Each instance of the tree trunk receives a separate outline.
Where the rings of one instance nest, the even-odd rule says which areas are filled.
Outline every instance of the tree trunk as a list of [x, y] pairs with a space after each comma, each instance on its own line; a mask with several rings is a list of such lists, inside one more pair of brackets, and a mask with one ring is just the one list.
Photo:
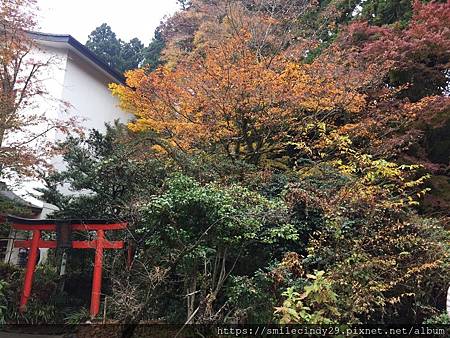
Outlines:
[[187, 300], [187, 319], [188, 321], [191, 317], [195, 309], [195, 297], [197, 282], [197, 267], [195, 264], [187, 282], [186, 294]]

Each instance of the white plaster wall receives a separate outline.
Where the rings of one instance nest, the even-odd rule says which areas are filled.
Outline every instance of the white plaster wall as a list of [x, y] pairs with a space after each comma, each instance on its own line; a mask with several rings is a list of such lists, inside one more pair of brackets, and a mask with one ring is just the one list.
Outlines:
[[[70, 104], [69, 109], [65, 112], [61, 111], [59, 119], [68, 119], [75, 116], [86, 133], [91, 129], [96, 129], [101, 131], [105, 131], [105, 123], [112, 123], [117, 119], [122, 122], [126, 122], [129, 116], [118, 108], [118, 100], [112, 96], [108, 86], [113, 81], [111, 77], [100, 70], [77, 53], [69, 50], [67, 59], [62, 96], [62, 100]], [[61, 155], [53, 159], [52, 164], [58, 170], [62, 170], [66, 167]], [[58, 189], [63, 193], [69, 195], [75, 193], [69, 189], [68, 185], [64, 184]], [[58, 132], [56, 139], [60, 142], [65, 136]]]
[[79, 117], [84, 120], [82, 124], [86, 129], [94, 128], [104, 132], [105, 128], [105, 122], [113, 122], [116, 118], [122, 122], [126, 122], [128, 117], [123, 111], [118, 108], [118, 103], [117, 98], [113, 97], [108, 87], [109, 83], [113, 82], [110, 77], [104, 74], [89, 63], [83, 60], [77, 53], [70, 51], [68, 55], [62, 99], [70, 103], [69, 115]]
[[64, 109], [62, 100], [67, 62], [67, 58], [68, 50], [65, 48], [59, 48], [46, 45], [38, 45], [32, 50], [31, 57], [44, 62], [49, 62], [49, 65], [42, 68], [37, 77], [44, 90], [44, 95], [33, 98], [38, 105], [34, 109], [44, 114], [49, 118], [58, 118], [61, 109]]

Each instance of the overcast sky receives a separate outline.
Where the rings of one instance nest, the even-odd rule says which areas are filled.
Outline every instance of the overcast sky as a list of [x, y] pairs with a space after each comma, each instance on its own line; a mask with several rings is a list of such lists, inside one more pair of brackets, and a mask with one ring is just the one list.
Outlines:
[[113, 0], [38, 0], [38, 6], [40, 7], [39, 24], [42, 32], [60, 34], [69, 34], [84, 44], [91, 31], [104, 22], [109, 24], [118, 37], [127, 41], [134, 37], [138, 37], [146, 46], [149, 43], [153, 36], [154, 31], [164, 16], [173, 14], [179, 7], [175, 0], [127, 0], [123, 1]]

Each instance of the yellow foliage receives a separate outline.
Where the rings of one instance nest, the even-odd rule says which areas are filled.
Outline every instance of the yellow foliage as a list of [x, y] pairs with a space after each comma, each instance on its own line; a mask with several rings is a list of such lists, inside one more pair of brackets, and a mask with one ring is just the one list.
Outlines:
[[[194, 60], [180, 61], [175, 68], [161, 67], [150, 74], [142, 69], [127, 72], [127, 85], [110, 85], [111, 91], [120, 101], [121, 108], [134, 114], [137, 119], [128, 126], [134, 131], [151, 130], [158, 132], [160, 136], [174, 141], [181, 147], [187, 150], [215, 144], [219, 145], [231, 156], [237, 158], [244, 156], [253, 157], [257, 161], [263, 160], [263, 154], [275, 152], [289, 142], [289, 134], [302, 132], [306, 122], [317, 123], [316, 116], [339, 109], [344, 109], [350, 112], [358, 112], [365, 105], [365, 98], [354, 90], [342, 85], [332, 74], [332, 69], [308, 65], [296, 64], [281, 57], [267, 58], [258, 57], [249, 46], [249, 35], [244, 33], [220, 45], [212, 43], [205, 47], [205, 57]], [[325, 123], [319, 121], [318, 127], [323, 134], [327, 128]]]

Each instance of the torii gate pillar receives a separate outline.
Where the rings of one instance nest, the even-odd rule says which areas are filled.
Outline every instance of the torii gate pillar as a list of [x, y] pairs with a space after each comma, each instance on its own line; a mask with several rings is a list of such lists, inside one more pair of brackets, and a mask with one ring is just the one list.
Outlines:
[[[91, 297], [90, 314], [92, 318], [98, 316], [100, 305], [102, 275], [103, 253], [103, 249], [121, 249], [125, 246], [123, 241], [108, 241], [105, 237], [105, 230], [119, 230], [127, 228], [127, 222], [118, 223], [102, 220], [41, 220], [29, 219], [12, 216], [8, 216], [7, 220], [11, 223], [13, 228], [17, 230], [25, 230], [32, 231], [33, 235], [31, 240], [21, 241], [15, 241], [14, 247], [26, 248], [30, 248], [27, 264], [24, 283], [20, 301], [19, 309], [22, 313], [26, 310], [26, 306], [31, 294], [34, 273], [37, 262], [38, 252], [39, 248], [49, 248], [70, 247], [76, 249], [95, 249], [95, 257]], [[71, 241], [71, 234], [72, 230], [79, 231], [96, 231], [97, 237], [94, 241]], [[41, 240], [41, 231], [57, 231], [57, 225], [61, 226], [64, 225], [65, 233], [55, 241], [47, 241]], [[60, 235], [58, 231], [56, 235]]]

